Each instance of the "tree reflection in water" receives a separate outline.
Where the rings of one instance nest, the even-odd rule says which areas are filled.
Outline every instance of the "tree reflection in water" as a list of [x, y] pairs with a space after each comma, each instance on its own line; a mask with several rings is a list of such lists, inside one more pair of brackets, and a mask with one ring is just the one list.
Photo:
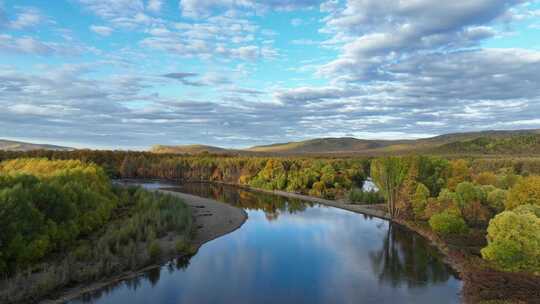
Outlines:
[[265, 214], [266, 218], [271, 221], [277, 219], [280, 213], [286, 212], [292, 214], [305, 211], [309, 207], [313, 206], [313, 203], [302, 201], [298, 199], [284, 197], [270, 194], [235, 188], [231, 192], [231, 186], [225, 185], [205, 183], [187, 183], [174, 188], [182, 192], [204, 197], [211, 198], [248, 210], [262, 210]]
[[[288, 303], [352, 303], [359, 300], [363, 303], [430, 303], [453, 304], [460, 302], [458, 292], [461, 287], [460, 282], [443, 263], [436, 249], [418, 234], [385, 221], [307, 202], [228, 186], [203, 183], [192, 183], [179, 186], [172, 186], [173, 190], [222, 201], [244, 209], [249, 213], [250, 220], [236, 232], [205, 245], [191, 261], [189, 257], [175, 260], [162, 267], [130, 280], [107, 287], [95, 293], [87, 295], [69, 303], [91, 302], [104, 304], [117, 303], [267, 303], [271, 302]], [[207, 292], [210, 285], [213, 292]], [[269, 225], [267, 221], [276, 221]]]
[[399, 287], [405, 284], [408, 288], [422, 287], [436, 283], [440, 283], [448, 281], [450, 275], [439, 254], [436, 249], [428, 244], [426, 240], [419, 235], [395, 224], [389, 223], [387, 232], [380, 249], [369, 254], [371, 261], [373, 272], [377, 274], [381, 283], [390, 284], [394, 287]]

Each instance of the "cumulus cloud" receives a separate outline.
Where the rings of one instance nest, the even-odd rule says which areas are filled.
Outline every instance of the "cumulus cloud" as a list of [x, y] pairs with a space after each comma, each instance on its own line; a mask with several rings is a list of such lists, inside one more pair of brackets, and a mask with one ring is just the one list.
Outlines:
[[327, 76], [347, 73], [346, 80], [363, 80], [384, 77], [384, 64], [404, 58], [417, 55], [422, 52], [442, 50], [453, 50], [477, 46], [479, 42], [494, 35], [494, 30], [486, 25], [507, 12], [510, 7], [517, 5], [521, 1], [511, 0], [473, 0], [444, 2], [429, 0], [407, 2], [394, 0], [383, 1], [347, 1], [345, 7], [332, 13], [325, 19], [326, 23], [325, 32], [335, 34], [331, 43], [344, 43], [341, 55], [335, 60], [322, 67], [320, 73]]
[[273, 96], [286, 106], [309, 107], [325, 110], [318, 115], [304, 121], [308, 124], [317, 121], [326, 121], [332, 114], [337, 120], [331, 123], [340, 130], [349, 129], [346, 125], [374, 129], [378, 131], [411, 131], [428, 128], [435, 134], [453, 131], [464, 131], [472, 129], [502, 128], [512, 126], [512, 121], [523, 121], [532, 128], [536, 113], [540, 110], [540, 80], [535, 75], [540, 67], [540, 52], [520, 49], [485, 49], [463, 51], [444, 54], [439, 53], [416, 57], [390, 64], [386, 68], [393, 76], [392, 78], [354, 85], [343, 86], [339, 85], [324, 87], [303, 87], [278, 91]]
[[[403, 1], [395, 0], [258, 1], [246, 0], [183, 0], [175, 3], [177, 15], [173, 18], [163, 13], [165, 2], [154, 0], [74, 0], [100, 20], [88, 28], [101, 36], [129, 34], [135, 38], [127, 45], [118, 44], [88, 65], [86, 56], [77, 57], [77, 65], [37, 64], [31, 69], [0, 66], [0, 109], [0, 128], [10, 137], [55, 138], [64, 141], [82, 141], [108, 147], [144, 147], [158, 143], [184, 143], [204, 141], [209, 144], [239, 146], [331, 136], [384, 137], [407, 137], [482, 129], [538, 127], [540, 108], [540, 51], [532, 49], [499, 49], [483, 47], [485, 41], [511, 29], [513, 21], [538, 17], [536, 12], [527, 11], [521, 1], [499, 0], [475, 0], [443, 2], [432, 0]], [[36, 28], [44, 21], [30, 14], [40, 12], [15, 8], [13, 14], [2, 13], [0, 6], [0, 27], [7, 30], [0, 34], [0, 52], [20, 55], [59, 56], [76, 55], [95, 50], [79, 43], [74, 38], [57, 40], [59, 31], [50, 31], [48, 36], [40, 36]], [[280, 41], [279, 33], [259, 21], [271, 10], [317, 9], [326, 16], [320, 20], [320, 36], [299, 37], [292, 44], [321, 46], [316, 53], [275, 48], [273, 40]], [[255, 64], [262, 59], [273, 59], [271, 64]], [[312, 20], [295, 12], [303, 20]]]
[[151, 35], [140, 41], [141, 45], [148, 48], [160, 50], [180, 56], [189, 57], [211, 58], [216, 57], [246, 60], [254, 60], [262, 58], [275, 58], [279, 53], [270, 45], [256, 45], [252, 44], [254, 37], [258, 30], [257, 26], [248, 20], [235, 18], [226, 16], [217, 16], [208, 18], [203, 22], [191, 23], [179, 22], [166, 26], [153, 27], [146, 32]]

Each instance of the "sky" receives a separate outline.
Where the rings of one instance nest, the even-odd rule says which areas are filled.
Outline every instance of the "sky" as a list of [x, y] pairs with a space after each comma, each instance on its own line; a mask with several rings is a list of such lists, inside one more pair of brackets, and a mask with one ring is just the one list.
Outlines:
[[92, 148], [125, 149], [145, 149], [155, 144], [177, 145], [198, 143], [236, 148], [321, 137], [352, 137], [372, 139], [420, 138], [446, 133], [496, 129], [540, 128], [540, 1], [478, 0], [296, 0], [54, 0], [0, 0], [0, 138]]

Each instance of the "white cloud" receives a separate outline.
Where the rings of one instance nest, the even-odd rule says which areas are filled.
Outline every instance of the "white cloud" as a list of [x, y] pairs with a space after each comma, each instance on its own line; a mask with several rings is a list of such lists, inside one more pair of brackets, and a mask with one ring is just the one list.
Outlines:
[[143, 39], [139, 42], [142, 46], [171, 53], [178, 56], [187, 57], [212, 58], [223, 58], [247, 60], [253, 61], [262, 58], [274, 58], [278, 56], [278, 51], [268, 44], [258, 45], [253, 44], [254, 36], [258, 33], [259, 29], [257, 26], [248, 20], [224, 16], [208, 17], [204, 22], [192, 23], [177, 22], [168, 26], [161, 26], [152, 28], [146, 31], [150, 36]]
[[133, 16], [139, 13], [144, 12], [144, 3], [140, 0], [76, 0], [89, 10], [95, 14], [103, 18], [108, 19], [112, 19], [120, 17]]
[[[148, 15], [145, 11], [145, 6], [143, 0], [76, 0], [86, 9], [106, 21], [112, 26], [116, 28], [134, 29], [155, 24], [159, 24], [163, 21]], [[157, 2], [150, 2], [148, 8], [151, 12], [156, 13], [154, 9], [158, 8]]]
[[63, 55], [68, 56], [77, 55], [82, 53], [94, 51], [93, 49], [76, 43], [54, 42], [42, 41], [28, 36], [16, 37], [6, 34], [0, 34], [0, 52], [3, 52], [15, 54], [27, 54], [44, 56], [49, 55]]
[[[17, 14], [15, 19], [9, 22], [9, 26], [13, 29], [19, 30], [34, 27], [45, 21], [47, 19], [37, 9], [33, 8], [22, 8], [18, 14]], [[0, 11], [0, 21], [1, 17], [2, 13]]]
[[319, 0], [298, 0], [294, 1], [286, 0], [268, 0], [264, 1], [248, 0], [180, 0], [180, 7], [183, 15], [187, 17], [197, 18], [214, 14], [217, 12], [221, 12], [229, 10], [249, 10], [260, 13], [270, 10], [289, 10], [311, 8], [318, 6], [320, 2]]
[[110, 36], [114, 30], [112, 28], [105, 26], [91, 25], [89, 29], [99, 35], [104, 36]]
[[494, 30], [486, 25], [505, 14], [509, 8], [522, 2], [513, 0], [463, 0], [444, 2], [433, 0], [411, 1], [386, 0], [380, 1], [352, 1], [347, 1], [345, 7], [330, 14], [326, 19], [326, 28], [322, 31], [335, 35], [328, 43], [343, 44], [341, 56], [320, 69], [320, 73], [327, 76], [336, 75], [347, 81], [362, 80], [384, 77], [384, 65], [390, 62], [432, 51], [441, 50], [448, 51], [478, 46], [479, 42], [494, 35]]
[[303, 24], [304, 23], [303, 19], [297, 18], [293, 18], [291, 21], [291, 25], [295, 26], [296, 27], [297, 27]]
[[161, 0], [148, 0], [147, 7], [148, 10], [152, 12], [156, 13], [160, 12], [163, 5], [163, 1]]
[[52, 117], [59, 117], [67, 115], [72, 115], [76, 113], [77, 109], [65, 106], [55, 105], [44, 105], [22, 104], [16, 104], [7, 107], [8, 111], [15, 114], [22, 115], [32, 115]]
[[[159, 14], [166, 9], [164, 0], [74, 0], [99, 18], [89, 29], [102, 36], [137, 33], [133, 37], [142, 37], [135, 45], [118, 42], [114, 51], [105, 53], [93, 64], [56, 66], [52, 64], [38, 65], [30, 72], [3, 65], [0, 69], [0, 109], [0, 127], [12, 136], [38, 137], [51, 134], [70, 141], [82, 140], [103, 145], [140, 146], [170, 142], [182, 134], [180, 141], [197, 142], [203, 139], [209, 144], [246, 145], [324, 136], [402, 137], [408, 134], [432, 134], [483, 129], [487, 127], [537, 127], [540, 110], [540, 52], [535, 50], [482, 48], [483, 42], [511, 28], [514, 21], [534, 18], [535, 12], [526, 12], [518, 0], [460, 0], [445, 2], [430, 0], [401, 1], [397, 0], [323, 1], [184, 0], [176, 3], [177, 15]], [[0, 34], [0, 52], [19, 55], [62, 56], [83, 54], [95, 50], [77, 42], [75, 29], [70, 39], [58, 40], [60, 30], [38, 26], [48, 21], [18, 7], [10, 16], [0, 10], [0, 27], [7, 32]], [[308, 9], [317, 7], [328, 16], [321, 20], [320, 36], [293, 40], [293, 44], [320, 46], [315, 56], [308, 50], [276, 50], [274, 41], [282, 41], [275, 29], [264, 28], [267, 23], [259, 21], [271, 10]], [[303, 18], [292, 22], [300, 26], [302, 20], [315, 23], [313, 19], [294, 13]], [[302, 71], [302, 78], [290, 77], [290, 70]], [[255, 64], [261, 59], [273, 59], [272, 64]], [[85, 62], [86, 55], [72, 61]], [[316, 71], [311, 79], [304, 75]]]

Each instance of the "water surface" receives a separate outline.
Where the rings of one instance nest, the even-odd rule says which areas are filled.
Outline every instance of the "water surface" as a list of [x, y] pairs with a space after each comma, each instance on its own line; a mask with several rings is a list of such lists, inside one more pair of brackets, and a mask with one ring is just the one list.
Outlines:
[[417, 234], [383, 220], [362, 215], [339, 209], [273, 195], [251, 192], [228, 186], [205, 184], [187, 184], [174, 189], [178, 191], [216, 199], [246, 209], [249, 218], [242, 227], [234, 232], [203, 245], [197, 254], [188, 261], [175, 261], [139, 277], [88, 295], [71, 303], [237, 303], [460, 303], [459, 294], [461, 282], [442, 261], [439, 253]]

